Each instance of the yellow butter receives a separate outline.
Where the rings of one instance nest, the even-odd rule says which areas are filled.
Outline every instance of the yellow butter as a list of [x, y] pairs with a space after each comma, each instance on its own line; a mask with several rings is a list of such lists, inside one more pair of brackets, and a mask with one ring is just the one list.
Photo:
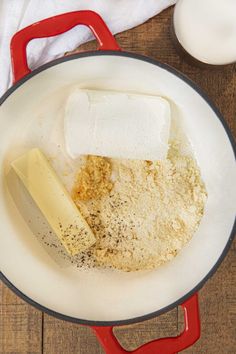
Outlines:
[[22, 156], [12, 162], [11, 165], [25, 186], [40, 209], [50, 225], [70, 255], [73, 256], [91, 247], [96, 241], [93, 233], [71, 198], [70, 195], [61, 182], [53, 169], [42, 152], [38, 149], [34, 148]]

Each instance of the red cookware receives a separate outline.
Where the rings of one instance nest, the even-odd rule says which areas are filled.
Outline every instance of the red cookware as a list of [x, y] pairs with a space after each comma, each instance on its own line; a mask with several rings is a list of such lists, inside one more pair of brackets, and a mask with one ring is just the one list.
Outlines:
[[[225, 256], [232, 241], [235, 228], [236, 177], [235, 158], [235, 145], [230, 132], [222, 116], [202, 90], [181, 73], [165, 64], [143, 56], [122, 51], [115, 39], [99, 15], [90, 11], [79, 11], [60, 15], [37, 22], [21, 30], [13, 36], [11, 43], [11, 51], [13, 75], [13, 85], [0, 100], [0, 132], [1, 190], [0, 213], [1, 226], [0, 249], [0, 260], [1, 278], [16, 294], [37, 308], [59, 318], [85, 325], [91, 326], [106, 352], [111, 354], [129, 353], [120, 346], [113, 333], [113, 326], [134, 323], [154, 317], [179, 305], [183, 307], [185, 319], [185, 329], [179, 336], [155, 340], [142, 346], [132, 353], [157, 353], [174, 354], [192, 345], [200, 337], [200, 327], [197, 292], [216, 270]], [[30, 225], [26, 223], [21, 214], [25, 207], [31, 214], [36, 213], [32, 204], [27, 208], [27, 197], [19, 195], [22, 210], [16, 207], [5, 182], [6, 174], [9, 170], [12, 159], [30, 147], [39, 146], [49, 155], [64, 157], [63, 143], [59, 145], [60, 133], [58, 127], [64, 98], [68, 89], [74, 85], [84, 87], [141, 92], [162, 95], [172, 100], [181, 112], [183, 123], [200, 167], [208, 193], [208, 199], [204, 216], [198, 230], [191, 241], [173, 261], [151, 272], [122, 273], [113, 271], [84, 270], [59, 267], [46, 253], [34, 236]], [[34, 39], [55, 36], [61, 34], [78, 25], [84, 25], [90, 28], [99, 43], [99, 50], [73, 54], [53, 61], [33, 71], [28, 66], [26, 49], [29, 42]]]

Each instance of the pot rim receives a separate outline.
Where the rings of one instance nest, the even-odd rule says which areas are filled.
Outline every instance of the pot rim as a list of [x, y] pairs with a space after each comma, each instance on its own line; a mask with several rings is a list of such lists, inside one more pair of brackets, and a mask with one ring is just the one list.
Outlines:
[[[161, 309], [144, 315], [124, 320], [101, 321], [81, 319], [63, 314], [50, 309], [38, 303], [23, 293], [0, 271], [0, 279], [17, 295], [25, 301], [39, 310], [57, 318], [66, 321], [91, 326], [114, 326], [127, 325], [140, 322], [151, 319], [155, 317], [171, 310], [177, 306], [181, 305], [185, 301], [201, 289], [208, 279], [212, 277], [224, 259], [234, 239], [236, 231], [236, 217], [226, 245], [217, 261], [204, 278], [190, 291], [176, 301]], [[204, 91], [194, 82], [178, 70], [166, 64], [159, 61], [140, 54], [132, 53], [126, 51], [104, 50], [98, 50], [94, 51], [91, 51], [73, 54], [56, 59], [39, 67], [21, 79], [7, 90], [5, 94], [0, 99], [0, 107], [4, 102], [16, 89], [22, 85], [32, 77], [49, 68], [64, 62], [86, 57], [110, 55], [116, 56], [127, 57], [147, 62], [148, 63], [159, 67], [173, 74], [193, 88], [206, 102], [214, 112], [222, 124], [230, 141], [236, 160], [236, 143], [232, 134], [227, 124], [219, 110]]]

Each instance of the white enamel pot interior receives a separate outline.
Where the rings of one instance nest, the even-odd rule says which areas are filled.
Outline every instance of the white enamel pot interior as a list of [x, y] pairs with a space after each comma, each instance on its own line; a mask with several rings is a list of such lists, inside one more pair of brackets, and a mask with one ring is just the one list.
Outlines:
[[[1, 98], [0, 115], [0, 156], [1, 176], [0, 193], [0, 266], [2, 279], [18, 294], [31, 303], [43, 310], [62, 318], [89, 324], [108, 324], [129, 323], [152, 317], [179, 304], [201, 287], [207, 279], [213, 274], [225, 255], [233, 238], [233, 227], [235, 219], [236, 191], [236, 169], [232, 138], [220, 114], [199, 88], [180, 73], [167, 66], [141, 56], [115, 51], [98, 51], [73, 55], [57, 60], [38, 69], [17, 83]], [[97, 270], [84, 271], [73, 267], [60, 267], [48, 254], [37, 240], [29, 224], [26, 223], [12, 197], [6, 179], [11, 161], [29, 148], [39, 146], [52, 160], [55, 168], [63, 180], [63, 165], [68, 162], [65, 150], [62, 131], [63, 105], [69, 89], [74, 85], [85, 88], [122, 90], [166, 96], [173, 101], [173, 114], [180, 114], [183, 126], [190, 141], [207, 189], [208, 195], [205, 212], [199, 228], [192, 239], [175, 259], [153, 271], [128, 273], [108, 270], [101, 271]], [[22, 205], [26, 202], [22, 195]]]

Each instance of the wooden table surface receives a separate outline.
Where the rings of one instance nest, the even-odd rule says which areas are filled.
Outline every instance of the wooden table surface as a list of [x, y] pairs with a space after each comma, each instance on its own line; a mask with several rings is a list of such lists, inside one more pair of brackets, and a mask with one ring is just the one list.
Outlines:
[[[40, 312], [24, 302], [10, 291], [7, 287], [0, 283], [0, 354], [96, 354], [104, 353], [90, 329], [56, 319]], [[170, 35], [170, 28], [172, 9], [168, 9], [141, 26], [118, 35], [116, 37], [121, 46], [125, 50], [131, 51], [149, 56], [171, 65], [186, 74], [204, 89], [220, 109], [234, 134], [236, 134], [236, 66], [229, 66], [224, 70], [212, 70], [200, 69], [186, 63], [177, 53], [173, 45]], [[200, 340], [192, 347], [183, 352], [187, 354], [231, 354], [236, 353], [236, 261], [235, 253], [236, 242], [234, 242], [226, 258], [215, 275], [207, 283], [200, 292], [200, 301], [202, 332]], [[170, 312], [151, 320], [135, 325], [118, 328], [115, 332], [122, 345], [130, 351], [146, 341], [162, 336], [177, 335], [183, 326], [182, 310], [177, 308]], [[91, 48], [95, 45], [91, 43], [85, 48]]]

